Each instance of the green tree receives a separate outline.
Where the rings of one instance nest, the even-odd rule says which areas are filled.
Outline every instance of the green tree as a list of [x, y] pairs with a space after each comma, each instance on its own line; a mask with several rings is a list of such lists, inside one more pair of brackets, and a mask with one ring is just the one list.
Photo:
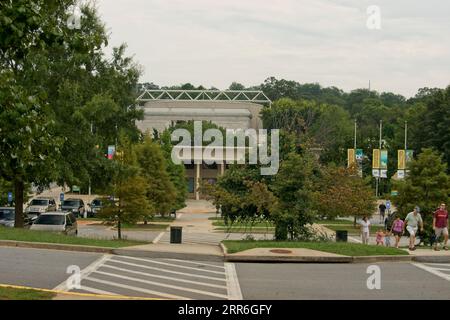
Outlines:
[[71, 37], [66, 23], [68, 16], [67, 9], [75, 1], [63, 0], [58, 2], [43, 0], [33, 1], [19, 0], [1, 2], [0, 8], [0, 139], [2, 146], [0, 152], [1, 174], [4, 179], [13, 183], [15, 191], [16, 215], [15, 228], [23, 227], [23, 213], [24, 189], [26, 183], [33, 183], [37, 185], [47, 185], [53, 180], [56, 162], [62, 142], [59, 138], [54, 136], [55, 127], [54, 114], [48, 104], [48, 92], [46, 87], [42, 87], [34, 80], [35, 70], [41, 69], [42, 64], [37, 63], [42, 56], [56, 46], [64, 47], [69, 45]]
[[354, 217], [354, 223], [356, 227], [356, 217], [371, 216], [375, 208], [375, 198], [374, 193], [366, 179], [361, 179], [358, 175], [356, 168], [351, 168], [339, 167], [334, 165], [330, 165], [322, 169], [320, 178], [317, 184], [317, 189], [314, 194], [314, 201], [316, 209], [320, 218], [333, 219], [337, 217]]
[[307, 153], [303, 155], [292, 153], [281, 163], [279, 172], [275, 177], [271, 185], [271, 189], [278, 200], [278, 206], [271, 216], [276, 226], [276, 235], [277, 240], [286, 240], [288, 236], [292, 240], [297, 240], [301, 239], [305, 240], [310, 238], [312, 234], [310, 227], [316, 216], [316, 212], [313, 206], [313, 194], [319, 170], [314, 157]]
[[163, 216], [171, 212], [176, 206], [177, 193], [168, 173], [166, 168], [166, 160], [160, 147], [157, 143], [153, 142], [149, 134], [146, 134], [143, 142], [138, 144], [133, 147], [133, 151], [136, 156], [136, 161], [142, 176], [145, 180], [147, 185], [146, 190], [147, 199], [151, 202], [156, 212]]

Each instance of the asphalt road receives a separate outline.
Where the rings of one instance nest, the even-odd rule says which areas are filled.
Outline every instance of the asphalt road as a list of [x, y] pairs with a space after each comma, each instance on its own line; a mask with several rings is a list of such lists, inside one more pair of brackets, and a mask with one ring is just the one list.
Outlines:
[[35, 249], [0, 247], [0, 284], [7, 284], [27, 286], [48, 289], [52, 289], [67, 279], [70, 275], [66, 273], [69, 266], [76, 265], [83, 269], [102, 256], [98, 254]]
[[371, 274], [366, 273], [370, 264], [311, 264], [225, 263], [161, 259], [140, 258], [48, 250], [0, 247], [0, 283], [53, 289], [57, 286], [64, 289], [65, 281], [70, 275], [66, 273], [68, 266], [76, 265], [82, 268], [81, 289], [70, 289], [76, 292], [123, 295], [152, 298], [173, 299], [270, 299], [295, 300], [304, 299], [450, 299], [450, 264], [377, 263], [380, 273], [380, 289], [368, 290], [367, 281]]
[[443, 265], [419, 264], [430, 270], [435, 269], [446, 269], [440, 271], [449, 278], [446, 280], [426, 270], [420, 268], [410, 263], [382, 263], [372, 264], [380, 267], [380, 289], [368, 290], [367, 281], [372, 274], [367, 273], [368, 264], [241, 264], [236, 265], [237, 274], [244, 299], [281, 299], [286, 300], [309, 299], [370, 299], [450, 299], [450, 264]]

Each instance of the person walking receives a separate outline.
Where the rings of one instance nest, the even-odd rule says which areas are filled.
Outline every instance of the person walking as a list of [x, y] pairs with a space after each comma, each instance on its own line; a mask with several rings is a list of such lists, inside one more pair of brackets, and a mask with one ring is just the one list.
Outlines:
[[423, 226], [423, 222], [422, 218], [420, 214], [420, 209], [417, 205], [412, 212], [408, 213], [408, 214], [405, 219], [403, 229], [403, 233], [405, 229], [405, 226], [409, 234], [409, 250], [414, 251], [412, 250], [416, 250], [415, 243], [417, 232], [420, 225], [420, 230], [422, 233], [424, 229]]
[[398, 248], [400, 239], [403, 234], [403, 231], [404, 223], [400, 218], [398, 215], [392, 224], [390, 232], [394, 235], [395, 239], [395, 247]]
[[360, 223], [361, 227], [361, 231], [362, 243], [364, 244], [368, 244], [369, 240], [370, 222], [367, 217], [368, 216], [364, 216]]
[[384, 203], [383, 201], [379, 206], [380, 222], [382, 223], [384, 221], [385, 213], [387, 208], [385, 204]]
[[440, 236], [443, 235], [444, 237], [444, 244], [443, 248], [444, 250], [448, 250], [447, 244], [449, 235], [448, 232], [448, 212], [447, 212], [445, 203], [442, 203], [439, 209], [434, 212], [433, 219], [433, 229], [435, 233], [436, 239], [435, 246], [434, 244], [434, 249], [435, 251], [439, 251], [438, 246], [438, 241]]

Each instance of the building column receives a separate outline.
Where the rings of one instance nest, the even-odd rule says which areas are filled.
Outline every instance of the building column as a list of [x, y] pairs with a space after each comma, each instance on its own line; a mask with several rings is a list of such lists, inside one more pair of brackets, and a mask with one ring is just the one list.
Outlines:
[[195, 167], [196, 174], [195, 177], [195, 188], [196, 186], [195, 193], [195, 198], [196, 200], [200, 200], [200, 193], [199, 191], [201, 178], [200, 175], [200, 168], [201, 164], [196, 164]]

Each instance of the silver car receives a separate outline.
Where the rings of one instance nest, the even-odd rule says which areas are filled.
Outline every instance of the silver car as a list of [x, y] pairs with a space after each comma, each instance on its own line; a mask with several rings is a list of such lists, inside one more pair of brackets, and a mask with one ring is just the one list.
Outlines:
[[52, 198], [42, 197], [37, 197], [30, 201], [30, 202], [25, 210], [25, 213], [30, 216], [38, 216], [43, 213], [52, 211], [56, 211], [57, 207], [56, 205], [56, 201]]
[[50, 212], [42, 213], [34, 222], [31, 226], [30, 230], [46, 231], [55, 232], [61, 233], [69, 235], [78, 235], [77, 221], [73, 213], [69, 212]]

